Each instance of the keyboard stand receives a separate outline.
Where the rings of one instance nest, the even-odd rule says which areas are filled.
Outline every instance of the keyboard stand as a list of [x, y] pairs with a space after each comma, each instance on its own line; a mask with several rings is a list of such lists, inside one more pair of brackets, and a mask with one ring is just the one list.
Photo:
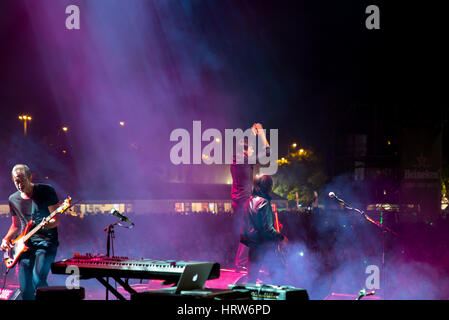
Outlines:
[[[95, 278], [110, 291], [120, 300], [127, 300], [124, 296], [113, 287], [109, 282], [104, 279], [100, 277]], [[128, 280], [127, 278], [125, 282], [120, 278], [114, 277], [110, 277], [113, 279], [123, 287], [128, 293], [133, 294], [138, 293], [128, 284]]]

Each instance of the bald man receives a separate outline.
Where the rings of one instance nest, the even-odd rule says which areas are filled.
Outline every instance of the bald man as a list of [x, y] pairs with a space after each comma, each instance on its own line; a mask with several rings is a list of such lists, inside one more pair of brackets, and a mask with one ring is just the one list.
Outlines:
[[[1, 244], [1, 250], [6, 251], [11, 245], [11, 241], [20, 234], [22, 233], [28, 222], [32, 220], [36, 225], [40, 223], [52, 212], [58, 208], [59, 201], [54, 188], [46, 184], [36, 184], [31, 181], [31, 172], [28, 166], [23, 164], [19, 164], [14, 166], [11, 173], [13, 182], [17, 189], [15, 193], [11, 194], [9, 198], [9, 204], [12, 221], [11, 225]], [[18, 265], [20, 287], [23, 300], [35, 300], [35, 292], [37, 288], [48, 286], [47, 279], [51, 265], [55, 258], [58, 245], [59, 245], [57, 227], [60, 221], [58, 214], [54, 218], [44, 224], [44, 227], [31, 237], [26, 244], [30, 248], [19, 257]]]

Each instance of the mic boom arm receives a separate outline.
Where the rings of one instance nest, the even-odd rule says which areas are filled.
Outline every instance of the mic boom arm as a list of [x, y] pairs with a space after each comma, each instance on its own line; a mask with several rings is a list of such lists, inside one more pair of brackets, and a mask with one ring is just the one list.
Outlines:
[[[128, 218], [122, 214], [117, 210], [116, 209], [112, 209], [110, 212], [110, 214], [115, 216], [119, 218], [120, 220], [121, 221], [126, 222], [130, 224], [130, 228], [134, 227], [134, 223]], [[121, 226], [123, 225], [118, 224]]]
[[329, 192], [329, 197], [333, 199], [343, 206], [347, 209], [352, 210], [357, 212], [366, 220], [380, 228], [383, 231], [387, 231], [391, 233], [396, 236], [398, 236], [398, 234], [389, 228], [385, 226], [381, 223], [375, 220], [370, 217], [362, 210], [355, 208], [354, 208], [348, 204], [343, 200], [337, 197], [334, 192]]

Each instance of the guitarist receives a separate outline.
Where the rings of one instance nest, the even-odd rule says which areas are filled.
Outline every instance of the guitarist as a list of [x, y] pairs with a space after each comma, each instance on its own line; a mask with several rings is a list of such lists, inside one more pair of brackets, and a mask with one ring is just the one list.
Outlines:
[[[57, 209], [59, 200], [53, 187], [45, 184], [36, 184], [31, 181], [31, 172], [28, 166], [23, 164], [18, 164], [13, 167], [12, 172], [12, 179], [18, 191], [9, 196], [10, 211], [12, 218], [12, 223], [6, 235], [2, 240], [1, 249], [5, 250], [11, 247], [11, 240], [23, 231], [28, 222], [32, 220], [35, 225], [39, 223], [53, 211]], [[35, 300], [35, 290], [40, 287], [48, 286], [47, 279], [50, 270], [51, 264], [55, 260], [58, 244], [59, 246], [57, 227], [60, 221], [59, 214], [52, 219], [44, 223], [44, 227], [31, 237], [28, 242], [29, 250], [25, 252], [19, 257], [18, 268], [20, 288], [23, 300]]]
[[266, 271], [268, 271], [272, 278], [274, 274], [279, 273], [283, 266], [278, 254], [277, 245], [285, 246], [288, 239], [275, 228], [275, 218], [271, 204], [271, 199], [270, 194], [272, 190], [273, 180], [269, 175], [261, 175], [254, 178], [251, 197], [247, 200], [244, 212], [244, 223], [240, 241], [244, 244], [249, 247], [249, 264], [247, 282], [252, 283], [256, 283], [260, 269], [264, 265]]

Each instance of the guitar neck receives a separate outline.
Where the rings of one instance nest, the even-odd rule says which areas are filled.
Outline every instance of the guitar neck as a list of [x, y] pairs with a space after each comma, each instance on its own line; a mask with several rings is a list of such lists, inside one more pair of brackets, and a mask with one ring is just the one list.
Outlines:
[[[32, 236], [41, 229], [42, 229], [43, 225], [43, 221], [40, 223], [29, 232], [28, 232], [26, 236], [23, 237], [24, 242], [28, 241], [31, 236]], [[50, 214], [50, 215], [45, 218], [44, 219], [48, 220], [46, 221], [50, 220], [58, 213], [58, 209], [57, 209]]]
[[277, 209], [274, 210], [275, 222], [275, 230], [279, 232], [280, 232], [280, 227], [279, 222]]

